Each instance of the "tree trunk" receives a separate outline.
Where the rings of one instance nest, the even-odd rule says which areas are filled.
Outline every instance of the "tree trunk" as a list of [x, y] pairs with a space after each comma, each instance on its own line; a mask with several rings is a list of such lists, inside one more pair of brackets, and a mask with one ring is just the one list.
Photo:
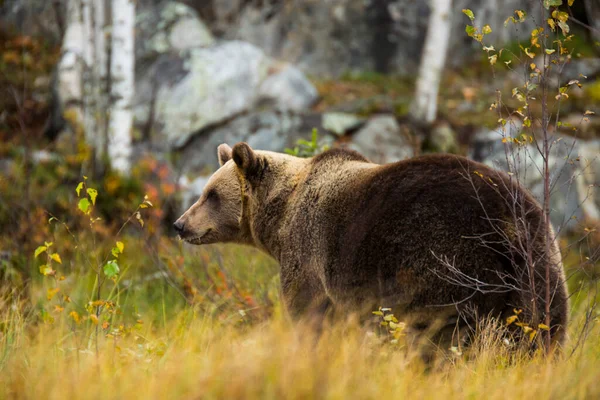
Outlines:
[[450, 20], [451, 4], [452, 0], [430, 0], [430, 15], [427, 34], [421, 59], [416, 87], [415, 97], [411, 106], [411, 114], [413, 119], [420, 123], [424, 122], [430, 124], [436, 119], [437, 107], [437, 97], [443, 68], [445, 64], [446, 56], [450, 35], [451, 25]]
[[131, 104], [134, 90], [134, 67], [135, 61], [134, 52], [135, 5], [132, 0], [112, 0], [112, 49], [110, 66], [111, 82], [111, 98], [113, 102], [111, 108], [108, 135], [108, 153], [113, 169], [127, 174], [130, 169], [131, 143], [131, 132], [133, 117]]

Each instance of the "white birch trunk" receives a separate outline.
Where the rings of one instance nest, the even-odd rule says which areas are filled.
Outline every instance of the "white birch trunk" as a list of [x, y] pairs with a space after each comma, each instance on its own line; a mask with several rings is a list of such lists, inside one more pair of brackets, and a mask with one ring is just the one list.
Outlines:
[[108, 100], [109, 96], [108, 87], [108, 64], [110, 48], [107, 45], [107, 23], [106, 8], [107, 4], [105, 0], [93, 0], [91, 19], [93, 55], [92, 67], [90, 72], [92, 85], [91, 99], [90, 103], [92, 108], [95, 127], [93, 134], [93, 142], [96, 152], [96, 160], [101, 166], [106, 150], [106, 132]]
[[85, 131], [86, 120], [85, 115], [84, 95], [86, 88], [84, 82], [84, 78], [92, 61], [91, 32], [89, 24], [89, 0], [69, 0], [67, 4], [67, 27], [63, 40], [62, 49], [63, 55], [58, 66], [58, 86], [63, 110], [74, 109], [77, 120], [72, 122], [81, 125]]
[[413, 118], [417, 121], [422, 121], [426, 123], [431, 123], [435, 120], [437, 111], [437, 99], [442, 72], [445, 64], [450, 35], [451, 25], [450, 17], [452, 0], [430, 0], [430, 15], [427, 34], [421, 59], [416, 87], [415, 97], [411, 106], [411, 113]]
[[108, 137], [108, 154], [113, 168], [123, 173], [128, 173], [130, 169], [131, 143], [131, 132], [133, 117], [131, 104], [134, 90], [134, 39], [135, 17], [135, 5], [133, 0], [112, 0], [112, 50], [110, 67], [111, 81], [111, 95], [113, 102], [111, 107]]
[[67, 26], [63, 42], [63, 55], [58, 66], [58, 88], [63, 112], [68, 112], [70, 116], [69, 121], [75, 129], [83, 131], [87, 143], [94, 148], [96, 161], [100, 163], [103, 152], [102, 143], [102, 134], [108, 95], [106, 90], [107, 74], [107, 62], [108, 58], [105, 35], [106, 21], [104, 0], [69, 0], [67, 4]]

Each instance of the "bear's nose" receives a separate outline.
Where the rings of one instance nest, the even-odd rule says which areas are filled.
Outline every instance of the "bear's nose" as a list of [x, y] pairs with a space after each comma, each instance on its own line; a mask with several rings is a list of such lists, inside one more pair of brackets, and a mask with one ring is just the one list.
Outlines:
[[174, 228], [178, 234], [182, 234], [184, 230], [185, 224], [185, 223], [180, 220], [177, 220], [173, 225]]

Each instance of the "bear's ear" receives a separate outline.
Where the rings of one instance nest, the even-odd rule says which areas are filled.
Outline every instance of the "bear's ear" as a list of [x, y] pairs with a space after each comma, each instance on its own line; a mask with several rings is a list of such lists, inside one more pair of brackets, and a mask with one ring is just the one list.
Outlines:
[[232, 158], [232, 151], [231, 147], [226, 144], [222, 144], [218, 146], [218, 150], [217, 152], [219, 165], [222, 166], [228, 161]]
[[232, 157], [235, 163], [246, 176], [250, 176], [254, 174], [258, 168], [259, 162], [257, 155], [247, 143], [241, 142], [234, 145], [232, 152]]

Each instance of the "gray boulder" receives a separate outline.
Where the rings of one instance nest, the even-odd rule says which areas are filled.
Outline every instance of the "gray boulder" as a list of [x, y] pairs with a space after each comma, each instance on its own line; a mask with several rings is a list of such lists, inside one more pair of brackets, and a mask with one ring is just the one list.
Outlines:
[[245, 42], [234, 41], [217, 44], [209, 47], [188, 49], [177, 55], [170, 54], [161, 56], [152, 68], [138, 80], [135, 111], [136, 125], [154, 133], [153, 140], [168, 149], [182, 147], [194, 133], [253, 109], [261, 104], [271, 104], [283, 109], [298, 110], [307, 107], [317, 99], [317, 92], [312, 85], [297, 69], [290, 65], [283, 65], [266, 56], [259, 48]]
[[458, 153], [459, 147], [455, 133], [448, 123], [444, 122], [433, 127], [426, 140], [426, 145], [429, 149], [437, 152], [452, 153]]
[[375, 116], [368, 120], [362, 128], [352, 135], [351, 142], [349, 147], [359, 152], [373, 162], [382, 164], [394, 162], [413, 157], [415, 153], [414, 149], [409, 140], [408, 133], [404, 131], [392, 115]]

